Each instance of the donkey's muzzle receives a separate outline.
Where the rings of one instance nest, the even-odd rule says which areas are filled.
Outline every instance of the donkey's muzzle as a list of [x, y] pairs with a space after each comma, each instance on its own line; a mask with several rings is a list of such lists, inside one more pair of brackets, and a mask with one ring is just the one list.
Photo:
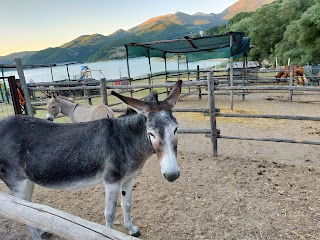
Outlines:
[[46, 118], [46, 120], [51, 121], [53, 121], [53, 118], [49, 117], [50, 118]]
[[180, 176], [180, 171], [176, 171], [178, 172], [167, 174], [163, 173], [164, 178], [165, 178], [167, 181], [172, 182], [179, 178]]

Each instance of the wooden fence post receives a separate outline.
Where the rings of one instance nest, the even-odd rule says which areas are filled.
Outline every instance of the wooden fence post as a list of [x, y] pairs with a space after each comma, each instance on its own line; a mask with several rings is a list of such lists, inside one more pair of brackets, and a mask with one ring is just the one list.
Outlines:
[[17, 58], [15, 60], [17, 72], [18, 72], [19, 77], [21, 85], [21, 89], [22, 89], [25, 100], [25, 106], [27, 115], [34, 117], [34, 114], [30, 98], [29, 94], [28, 89], [25, 78], [21, 61], [21, 59]]
[[[90, 94], [90, 90], [89, 89], [85, 89], [84, 92], [84, 94], [87, 98], [88, 104], [91, 105], [92, 105], [92, 100]], [[88, 86], [88, 83], [85, 79], [83, 82], [83, 86]]]
[[105, 105], [108, 105], [107, 94], [106, 83], [106, 79], [104, 78], [103, 77], [100, 81], [100, 91], [102, 99], [102, 103]]
[[207, 73], [208, 90], [209, 110], [210, 118], [211, 134], [211, 138], [213, 149], [213, 156], [216, 157], [217, 157], [217, 138], [216, 119], [215, 104], [214, 87], [214, 83], [213, 72], [211, 71]]
[[[293, 77], [294, 79], [293, 69], [293, 65], [290, 65], [290, 70], [289, 75], [290, 73], [289, 77], [290, 75], [289, 80], [289, 86], [294, 86], [294, 81]], [[288, 100], [291, 101], [292, 101], [293, 95], [293, 90], [289, 90], [289, 95]]]

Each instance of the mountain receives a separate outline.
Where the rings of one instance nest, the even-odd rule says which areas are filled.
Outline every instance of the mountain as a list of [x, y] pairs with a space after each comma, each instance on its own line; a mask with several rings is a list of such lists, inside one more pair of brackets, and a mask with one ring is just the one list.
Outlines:
[[4, 64], [13, 65], [15, 64], [14, 58], [20, 58], [23, 62], [31, 56], [37, 52], [35, 51], [23, 51], [25, 52], [20, 52], [14, 53], [4, 56], [0, 56], [0, 63]]
[[120, 29], [110, 35], [106, 36], [99, 34], [86, 35], [80, 36], [73, 40], [58, 47], [50, 48], [35, 52], [24, 52], [12, 54], [4, 57], [0, 57], [0, 63], [10, 64], [14, 64], [14, 58], [21, 57], [24, 64], [45, 64], [67, 62], [75, 61], [80, 62], [97, 61], [110, 59], [125, 58], [125, 51], [124, 44], [132, 42], [142, 42], [180, 38], [186, 36], [198, 36], [201, 29], [204, 33], [207, 29], [227, 23], [227, 19], [229, 19], [236, 14], [245, 11], [253, 11], [265, 4], [273, 2], [275, 0], [240, 0], [219, 14], [198, 12], [192, 15], [187, 14], [180, 12], [173, 14], [169, 14], [152, 18], [147, 21], [128, 30], [127, 31]]
[[77, 38], [56, 48], [50, 48], [42, 50], [37, 52], [33, 55], [26, 59], [25, 64], [35, 64], [40, 62], [40, 58], [42, 64], [46, 64], [64, 62], [69, 62], [73, 61], [82, 62], [86, 61], [93, 55], [110, 42], [115, 41], [128, 35], [126, 31], [120, 29], [114, 33], [108, 36], [105, 36], [100, 34], [84, 35]]
[[37, 52], [24, 61], [25, 64], [34, 64], [39, 63], [46, 64], [62, 62], [78, 61], [79, 62], [104, 60], [108, 59], [125, 58], [125, 53], [124, 44], [132, 42], [139, 42], [161, 40], [179, 38], [187, 35], [191, 36], [198, 33], [201, 30], [205, 30], [212, 26], [217, 26], [227, 22], [222, 19], [221, 15], [215, 14], [203, 14], [199, 13], [192, 15], [190, 15], [180, 12], [174, 14], [170, 14], [153, 18], [145, 22], [126, 31], [121, 29], [108, 36], [104, 36], [100, 34], [84, 35], [77, 38], [56, 48], [49, 48]]
[[174, 14], [169, 14], [153, 18], [139, 25], [128, 30], [128, 32], [138, 35], [145, 33], [153, 29], [157, 29], [157, 26], [171, 26], [174, 24], [178, 26], [182, 26], [185, 30], [184, 30], [186, 34], [198, 33], [199, 30], [203, 30], [213, 26], [219, 26], [227, 21], [222, 19], [220, 14], [209, 14], [197, 13], [193, 15], [186, 14], [181, 12], [177, 12]]
[[235, 16], [237, 14], [241, 12], [252, 12], [256, 10], [262, 6], [266, 4], [269, 4], [275, 1], [276, 0], [238, 0], [238, 1], [226, 9], [223, 13], [223, 19], [228, 20]]
[[50, 64], [55, 63], [70, 62], [77, 61], [79, 53], [75, 51], [69, 49], [65, 49], [60, 47], [55, 47], [57, 48], [50, 48], [36, 52], [31, 56], [23, 61], [23, 64], [29, 65], [36, 64]]

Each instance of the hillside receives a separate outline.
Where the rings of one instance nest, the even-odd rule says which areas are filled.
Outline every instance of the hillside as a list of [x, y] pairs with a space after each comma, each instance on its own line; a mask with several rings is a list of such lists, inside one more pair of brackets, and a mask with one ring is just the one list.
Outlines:
[[252, 12], [258, 9], [262, 6], [266, 4], [269, 4], [275, 1], [276, 0], [240, 0], [238, 1], [226, 9], [223, 13], [224, 14], [223, 19], [228, 20], [235, 16], [237, 14], [241, 12]]
[[86, 35], [81, 36], [57, 48], [50, 48], [39, 51], [28, 58], [25, 62], [25, 64], [47, 63], [53, 63], [75, 61], [81, 62], [90, 61], [97, 61], [110, 59], [125, 58], [125, 53], [124, 44], [132, 42], [137, 42], [161, 40], [169, 39], [180, 38], [186, 35], [193, 35], [198, 34], [200, 30], [205, 30], [212, 26], [217, 26], [227, 22], [218, 14], [206, 14], [198, 13], [193, 15], [189, 15], [181, 12], [176, 12], [178, 13], [159, 16], [151, 19], [126, 31], [121, 29], [108, 36], [104, 36], [100, 34]]
[[37, 52], [35, 51], [23, 51], [25, 52], [20, 52], [14, 53], [4, 56], [0, 56], [0, 63], [5, 64], [12, 65], [10, 64], [15, 64], [14, 58], [20, 58], [23, 62], [31, 56]]
[[164, 25], [172, 26], [174, 24], [182, 26], [187, 30], [186, 34], [193, 34], [198, 33], [199, 30], [204, 30], [210, 27], [214, 26], [218, 26], [226, 22], [226, 20], [223, 20], [220, 14], [209, 14], [197, 13], [193, 15], [186, 14], [181, 12], [177, 12], [174, 14], [169, 14], [152, 18], [145, 22], [139, 25], [128, 30], [128, 32], [138, 35], [148, 32], [149, 29], [153, 29], [157, 26]]
[[23, 52], [9, 55], [4, 57], [0, 57], [0, 62], [6, 64], [13, 63], [16, 56], [22, 58], [24, 64], [45, 64], [66, 62], [75, 61], [80, 62], [97, 61], [120, 58], [125, 58], [125, 53], [124, 44], [132, 42], [140, 42], [180, 38], [184, 36], [199, 36], [199, 30], [205, 31], [213, 27], [217, 27], [227, 23], [227, 19], [229, 19], [236, 14], [245, 11], [254, 11], [263, 5], [275, 1], [273, 0], [240, 0], [219, 14], [209, 13], [203, 13], [199, 12], [191, 15], [180, 12], [155, 17], [126, 31], [121, 29], [110, 35], [106, 36], [100, 34], [84, 35], [80, 36], [73, 40], [55, 48], [49, 48], [35, 52]]

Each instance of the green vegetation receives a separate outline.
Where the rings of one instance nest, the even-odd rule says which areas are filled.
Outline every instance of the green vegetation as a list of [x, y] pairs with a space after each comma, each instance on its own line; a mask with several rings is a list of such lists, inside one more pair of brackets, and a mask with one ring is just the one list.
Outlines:
[[212, 28], [207, 31], [208, 34], [217, 33], [223, 33], [227, 31], [244, 31], [247, 37], [251, 37], [251, 43], [254, 47], [249, 54], [249, 59], [261, 61], [267, 58], [271, 63], [275, 61], [276, 56], [279, 63], [284, 65], [290, 57], [292, 64], [320, 63], [320, 42], [319, 38], [320, 34], [320, 2], [316, 0], [307, 0], [303, 1], [297, 0], [278, 0], [270, 4], [264, 6], [252, 13], [239, 13], [230, 20], [227, 25]]

